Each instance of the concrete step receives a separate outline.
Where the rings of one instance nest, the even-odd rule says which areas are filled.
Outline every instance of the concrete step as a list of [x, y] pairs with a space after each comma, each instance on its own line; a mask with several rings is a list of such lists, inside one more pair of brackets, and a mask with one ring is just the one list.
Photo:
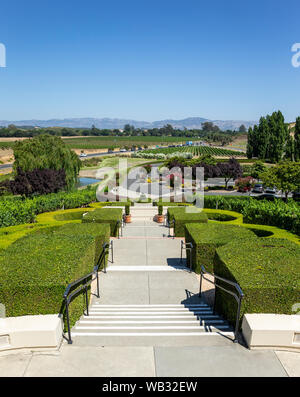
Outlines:
[[213, 313], [210, 307], [206, 303], [201, 303], [186, 305], [180, 304], [118, 305], [109, 304], [103, 305], [99, 302], [95, 302], [89, 309], [89, 316], [82, 316], [75, 326], [72, 330], [72, 336], [76, 342], [93, 345], [110, 345], [110, 346], [122, 344], [135, 343], [134, 341], [141, 345], [159, 345], [162, 337], [162, 345], [171, 344], [177, 345], [183, 343], [180, 339], [184, 339], [187, 344], [190, 337], [218, 336], [233, 338], [232, 328], [229, 324], [217, 315]]
[[166, 265], [158, 265], [154, 266], [150, 265], [110, 265], [106, 268], [108, 272], [114, 272], [123, 271], [121, 272], [128, 271], [140, 271], [144, 272], [151, 271], [159, 272], [164, 271], [189, 271], [189, 268], [179, 265], [170, 266]]

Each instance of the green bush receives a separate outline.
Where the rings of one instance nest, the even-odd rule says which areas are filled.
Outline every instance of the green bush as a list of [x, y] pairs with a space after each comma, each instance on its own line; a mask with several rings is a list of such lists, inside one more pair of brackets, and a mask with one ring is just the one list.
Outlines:
[[81, 220], [83, 215], [83, 214], [87, 212], [87, 211], [83, 209], [75, 212], [69, 212], [59, 213], [53, 216], [54, 219], [58, 221], [64, 221]]
[[[215, 223], [205, 224], [187, 224], [185, 227], [185, 238], [186, 242], [190, 242], [193, 244], [192, 257], [193, 270], [199, 274], [201, 270], [201, 265], [203, 265], [208, 272], [213, 272], [213, 267], [215, 252], [217, 248], [224, 245], [233, 240], [247, 240], [253, 238], [257, 238], [253, 232], [240, 226], [219, 224]], [[187, 250], [187, 262], [190, 263], [190, 254]]]
[[156, 206], [161, 205], [165, 206], [169, 207], [167, 206], [172, 206], [176, 207], [177, 206], [182, 207], [187, 206], [191, 206], [191, 204], [190, 203], [176, 202], [167, 202], [160, 200], [158, 201], [154, 201], [152, 202], [152, 206]]
[[[241, 316], [245, 313], [265, 313], [292, 314], [292, 305], [299, 301], [300, 291], [300, 247], [296, 244], [284, 239], [266, 238], [250, 239], [244, 242], [238, 241], [233, 241], [217, 249], [214, 261], [214, 272], [218, 275], [238, 283], [242, 289], [245, 295], [242, 305]], [[234, 322], [236, 313], [236, 302], [232, 296], [217, 288], [216, 291], [216, 305], [217, 311], [226, 317], [229, 321]], [[225, 285], [220, 282], [220, 285]]]
[[132, 201], [117, 201], [115, 202], [104, 202], [103, 205], [108, 206], [128, 206], [126, 205], [134, 206], [134, 202]]
[[222, 196], [205, 196], [204, 203], [205, 208], [211, 208], [241, 212], [246, 223], [260, 224], [264, 225], [275, 226], [292, 232], [300, 235], [300, 206], [295, 201], [290, 200], [286, 203], [279, 199], [272, 202], [264, 200], [257, 200], [247, 196], [230, 197]]
[[83, 189], [77, 191], [66, 193], [67, 192], [56, 193], [28, 198], [24, 199], [20, 197], [6, 198], [2, 198], [0, 201], [0, 227], [5, 227], [34, 222], [37, 215], [45, 212], [54, 211], [63, 208], [68, 209], [86, 206], [90, 203], [96, 200], [96, 193], [95, 189]]
[[[7, 316], [15, 316], [59, 313], [64, 311], [62, 304], [63, 294], [67, 285], [71, 282], [92, 271], [94, 264], [98, 262], [101, 247], [109, 238], [109, 225], [102, 225], [67, 224], [62, 226], [45, 228], [33, 232], [24, 237], [17, 240], [6, 249], [0, 251], [0, 302], [5, 304]], [[72, 325], [81, 316], [84, 305], [83, 295], [78, 295], [70, 305], [70, 312]]]
[[83, 216], [82, 221], [84, 223], [108, 223], [110, 224], [111, 236], [116, 237], [118, 234], [118, 221], [122, 221], [122, 209], [116, 208], [111, 208], [107, 209], [103, 208], [104, 209], [97, 209], [93, 211], [88, 212], [87, 214]]
[[218, 221], [223, 222], [233, 221], [237, 219], [237, 217], [225, 213], [217, 212], [210, 212], [203, 210], [203, 211], [207, 216], [209, 220], [214, 220]]
[[177, 237], [184, 237], [185, 235], [185, 225], [189, 223], [207, 223], [208, 221], [207, 215], [203, 212], [188, 212], [188, 208], [168, 208], [168, 218], [170, 221], [174, 220], [175, 222], [175, 226], [174, 230], [176, 238]]

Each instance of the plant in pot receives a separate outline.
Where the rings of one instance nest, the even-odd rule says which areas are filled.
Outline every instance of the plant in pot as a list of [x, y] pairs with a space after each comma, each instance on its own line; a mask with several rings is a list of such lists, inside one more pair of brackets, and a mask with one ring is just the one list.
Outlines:
[[157, 222], [159, 223], [163, 223], [164, 219], [163, 212], [163, 207], [162, 205], [158, 205], [158, 209]]
[[125, 223], [131, 223], [130, 205], [125, 205]]

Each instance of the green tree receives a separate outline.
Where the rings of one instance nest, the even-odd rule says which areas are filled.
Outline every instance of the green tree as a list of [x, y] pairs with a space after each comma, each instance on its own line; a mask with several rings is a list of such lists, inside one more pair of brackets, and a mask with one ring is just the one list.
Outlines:
[[268, 153], [269, 137], [270, 133], [269, 130], [268, 115], [267, 118], [263, 117], [261, 117], [257, 130], [254, 126], [254, 132], [255, 132], [254, 136], [255, 142], [255, 157], [262, 159], [268, 158]]
[[242, 124], [239, 128], [239, 132], [242, 133], [246, 133], [247, 132], [246, 128], [244, 124]]
[[268, 153], [267, 157], [273, 162], [279, 162], [283, 157], [288, 136], [288, 129], [284, 121], [284, 117], [280, 111], [274, 112], [271, 116], [267, 116], [268, 124], [269, 132], [268, 130], [269, 136], [268, 149], [267, 153]]
[[299, 116], [296, 120], [294, 135], [294, 153], [295, 161], [300, 161], [300, 118]]
[[64, 170], [66, 177], [66, 185], [68, 190], [72, 189], [76, 183], [78, 174], [81, 166], [81, 162], [75, 152], [69, 149], [60, 137], [48, 135], [40, 135], [34, 138], [21, 141], [17, 141], [14, 146], [14, 155], [15, 159], [14, 166], [14, 171], [17, 172], [20, 170], [24, 172], [36, 170], [50, 169], [51, 170]]
[[260, 178], [261, 174], [267, 171], [267, 168], [262, 161], [256, 161], [251, 167], [250, 173], [253, 178], [258, 179]]
[[272, 187], [275, 186], [284, 193], [286, 198], [290, 192], [299, 190], [300, 186], [300, 162], [284, 161], [286, 162], [281, 162], [270, 168], [265, 172], [261, 176], [262, 181], [267, 185]]
[[253, 156], [253, 138], [253, 131], [252, 127], [249, 127], [248, 133], [247, 146], [247, 156], [250, 160]]

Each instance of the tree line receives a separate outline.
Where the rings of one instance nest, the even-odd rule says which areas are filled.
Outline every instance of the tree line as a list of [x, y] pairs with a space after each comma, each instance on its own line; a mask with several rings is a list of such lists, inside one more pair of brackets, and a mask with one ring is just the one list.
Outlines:
[[146, 136], [157, 137], [166, 136], [190, 138], [201, 138], [211, 142], [219, 142], [223, 145], [230, 143], [239, 134], [243, 134], [247, 133], [245, 126], [241, 125], [238, 131], [229, 130], [223, 131], [211, 122], [204, 122], [201, 129], [183, 129], [173, 128], [173, 125], [168, 124], [160, 128], [154, 128], [148, 129], [136, 128], [132, 125], [126, 124], [122, 130], [118, 129], [99, 129], [93, 125], [91, 128], [78, 128], [56, 127], [41, 128], [33, 127], [18, 127], [14, 125], [10, 125], [7, 127], [0, 127], [0, 137], [12, 137], [16, 138], [23, 137], [33, 137], [45, 134], [64, 137], [71, 136], [100, 136], [104, 137], [131, 136]]

